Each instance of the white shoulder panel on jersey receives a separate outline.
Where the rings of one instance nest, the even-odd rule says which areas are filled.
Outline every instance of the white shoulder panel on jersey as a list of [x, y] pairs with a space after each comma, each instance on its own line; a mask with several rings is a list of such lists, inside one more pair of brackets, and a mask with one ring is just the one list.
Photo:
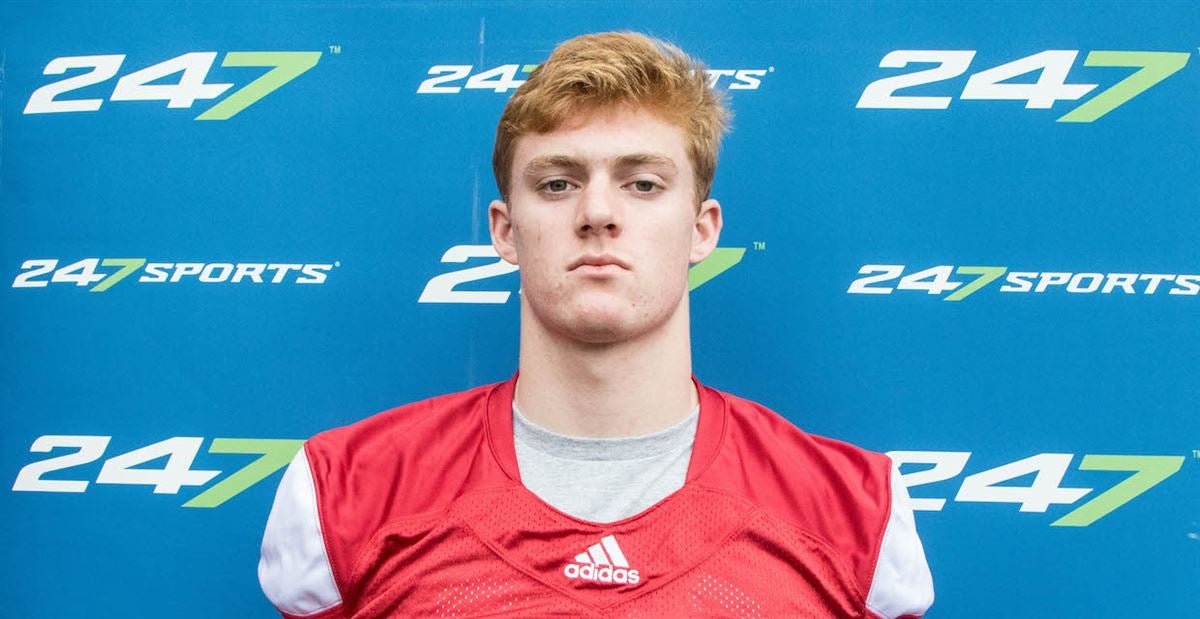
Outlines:
[[267, 523], [262, 544], [258, 573], [261, 588], [269, 600], [282, 612], [295, 616], [313, 615], [342, 603], [335, 583], [326, 550], [317, 511], [315, 488], [303, 446], [287, 468], [280, 483]]
[[934, 597], [932, 579], [921, 542], [917, 532], [906, 486], [901, 481], [899, 472], [894, 466], [891, 475], [891, 489], [892, 493], [891, 510], [867, 601], [868, 608], [884, 619], [893, 619], [907, 615], [920, 616], [932, 605]]

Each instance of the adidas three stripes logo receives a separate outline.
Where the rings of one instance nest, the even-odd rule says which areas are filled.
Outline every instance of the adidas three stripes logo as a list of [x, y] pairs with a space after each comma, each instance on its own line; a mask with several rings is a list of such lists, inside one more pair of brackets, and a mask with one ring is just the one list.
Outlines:
[[637, 569], [629, 569], [629, 564], [614, 535], [609, 535], [602, 538], [599, 543], [592, 545], [585, 551], [575, 556], [574, 561], [564, 567], [564, 575], [568, 578], [607, 584], [626, 584], [635, 585], [640, 582], [640, 576]]

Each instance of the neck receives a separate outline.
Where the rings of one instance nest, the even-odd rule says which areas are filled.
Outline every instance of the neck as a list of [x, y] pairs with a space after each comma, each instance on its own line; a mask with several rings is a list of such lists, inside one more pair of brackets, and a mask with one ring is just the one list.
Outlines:
[[546, 329], [532, 314], [526, 303], [522, 302], [519, 374], [515, 396], [522, 413], [532, 422], [551, 431], [570, 436], [593, 437], [640, 436], [667, 428], [685, 419], [698, 403], [698, 394], [692, 381], [688, 311], [686, 297], [671, 318], [659, 328], [631, 339], [611, 344], [582, 343]]

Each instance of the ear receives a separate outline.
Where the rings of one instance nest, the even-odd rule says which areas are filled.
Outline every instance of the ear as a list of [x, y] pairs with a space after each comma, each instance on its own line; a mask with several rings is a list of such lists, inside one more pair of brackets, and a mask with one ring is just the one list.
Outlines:
[[708, 199], [701, 203], [693, 227], [691, 252], [689, 259], [692, 264], [699, 263], [709, 256], [716, 247], [723, 224], [720, 204], [714, 199]]
[[501, 200], [493, 200], [489, 205], [488, 211], [490, 232], [493, 246], [501, 258], [511, 264], [518, 264], [514, 227], [510, 214], [509, 206]]

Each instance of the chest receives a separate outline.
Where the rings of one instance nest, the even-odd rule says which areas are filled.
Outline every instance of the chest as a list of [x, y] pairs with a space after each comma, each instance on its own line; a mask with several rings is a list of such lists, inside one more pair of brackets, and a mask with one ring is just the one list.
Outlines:
[[346, 607], [356, 619], [404, 616], [458, 617], [513, 616], [654, 617], [663, 616], [756, 617], [863, 617], [863, 596], [838, 555], [821, 541], [735, 498], [685, 488], [634, 518], [604, 526], [577, 520], [551, 509], [526, 492], [490, 491], [464, 496], [444, 513], [388, 524], [377, 532], [360, 555], [347, 588]]

